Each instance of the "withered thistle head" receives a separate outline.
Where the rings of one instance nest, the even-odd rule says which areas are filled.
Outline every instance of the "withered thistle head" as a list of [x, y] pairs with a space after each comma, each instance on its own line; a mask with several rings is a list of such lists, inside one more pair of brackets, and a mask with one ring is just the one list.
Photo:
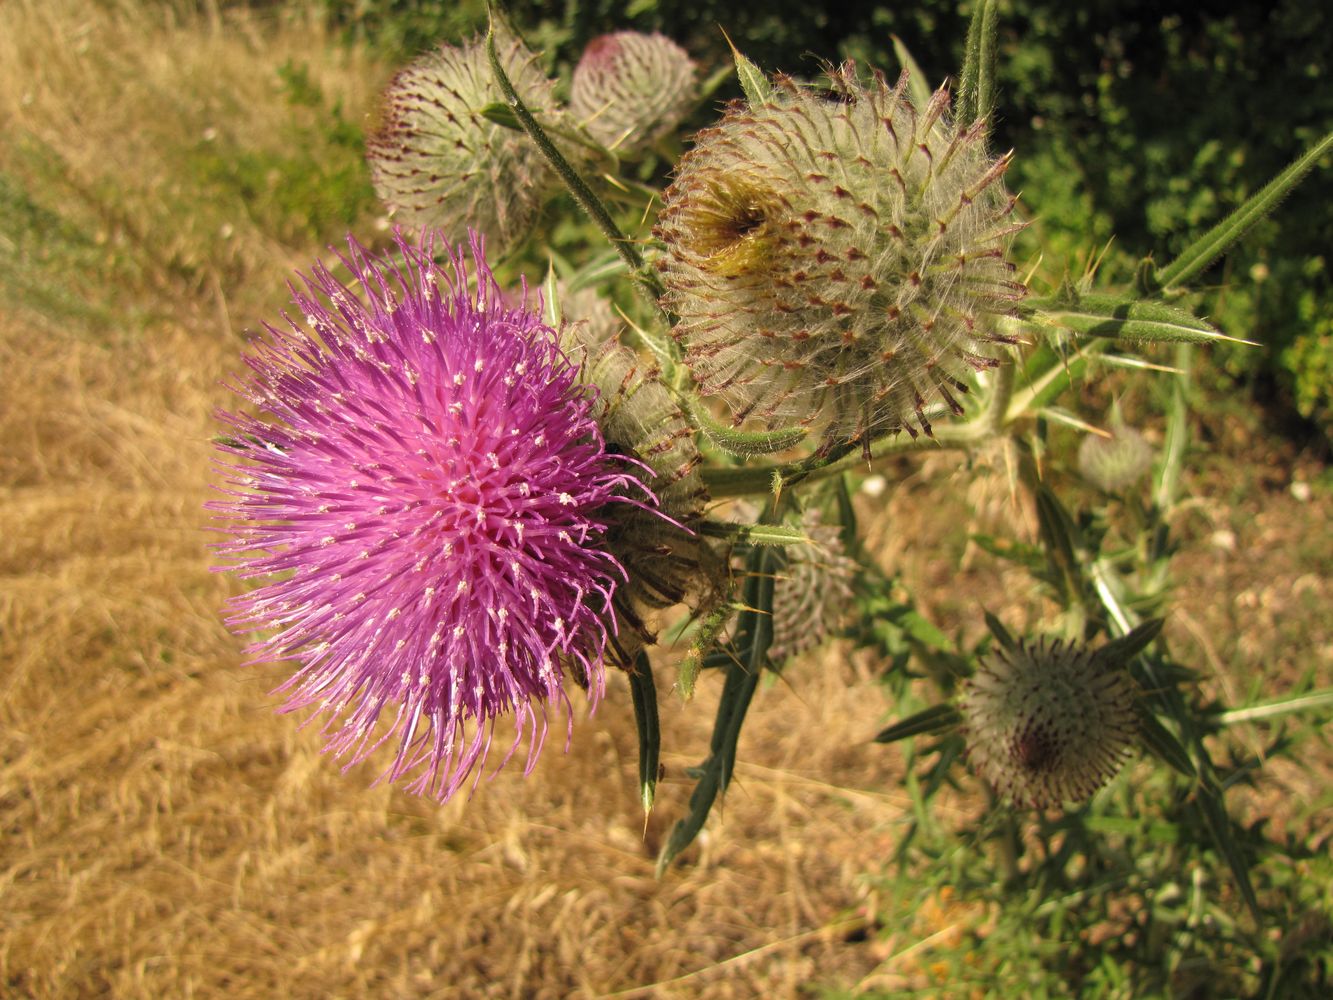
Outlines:
[[[558, 187], [558, 178], [525, 133], [497, 124], [481, 114], [483, 107], [504, 100], [488, 60], [484, 39], [475, 39], [458, 47], [445, 45], [425, 55], [397, 74], [384, 95], [380, 126], [368, 141], [368, 155], [375, 190], [398, 221], [409, 227], [432, 227], [458, 238], [467, 227], [486, 236], [490, 247], [505, 252], [525, 235], [548, 196]], [[495, 45], [500, 62], [526, 106], [544, 123], [558, 124], [564, 119], [553, 94], [554, 84], [543, 72], [536, 57], [511, 31], [498, 32]]]
[[1079, 645], [1043, 639], [1032, 645], [1021, 641], [1013, 648], [999, 647], [983, 658], [975, 674], [965, 682], [960, 702], [970, 763], [999, 793], [1021, 806], [1044, 808], [1087, 799], [1117, 773], [1128, 753], [1137, 731], [1135, 703], [1138, 688], [1122, 663]]
[[694, 105], [698, 95], [695, 64], [684, 50], [661, 34], [626, 31], [599, 36], [590, 42], [572, 74], [570, 109], [595, 139], [607, 147], [632, 154], [647, 148], [654, 142], [675, 129]]
[[937, 397], [958, 413], [968, 374], [997, 366], [994, 346], [1014, 342], [996, 330], [996, 320], [1026, 294], [1005, 257], [1007, 238], [1018, 229], [1002, 179], [1010, 157], [992, 158], [986, 153], [983, 121], [957, 127], [947, 119], [949, 96], [942, 89], [920, 110], [907, 97], [905, 75], [891, 88], [879, 73], [862, 82], [850, 63], [828, 73], [828, 90], [777, 77], [770, 96], [760, 105], [732, 104], [719, 124], [700, 133], [668, 190], [656, 233], [666, 250], [658, 265], [667, 289], [664, 304], [681, 318], [675, 332], [702, 393], [722, 395], [738, 425], [752, 418], [768, 428], [802, 425], [822, 426], [825, 446], [899, 428], [930, 431], [925, 407]]
[[621, 627], [610, 641], [621, 663], [627, 663], [643, 644], [654, 641], [652, 613], [682, 603], [705, 609], [720, 599], [726, 574], [725, 563], [695, 530], [709, 497], [698, 468], [702, 462], [689, 424], [663, 383], [658, 370], [618, 341], [621, 324], [605, 300], [588, 290], [562, 298], [565, 325], [561, 335], [562, 348], [581, 368], [581, 380], [598, 391], [592, 412], [609, 449], [635, 463], [631, 469], [658, 500], [654, 507], [619, 504], [612, 512], [605, 545], [627, 569], [627, 577], [612, 599]]

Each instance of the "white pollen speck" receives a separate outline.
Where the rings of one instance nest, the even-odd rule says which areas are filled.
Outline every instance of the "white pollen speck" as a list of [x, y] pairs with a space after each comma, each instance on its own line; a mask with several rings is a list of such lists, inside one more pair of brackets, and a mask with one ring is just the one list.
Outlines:
[[507, 654], [508, 646], [508, 642], [502, 638], [498, 645], [498, 651], [501, 657], [503, 657]]
[[516, 374], [521, 375], [525, 373], [527, 366], [525, 361], [520, 361], [515, 364], [513, 370]]
[[420, 332], [423, 342], [427, 344], [432, 344], [435, 340], [435, 334], [431, 331], [423, 327]]
[[357, 527], [355, 522], [349, 521], [344, 523], [344, 529], [348, 531], [354, 531]]
[[418, 679], [418, 684], [424, 687], [424, 686], [428, 685], [429, 681], [428, 677], [423, 673]]
[[408, 671], [404, 671], [400, 676], [400, 682], [404, 685], [410, 685], [411, 681], [411, 673]]
[[531, 494], [531, 487], [529, 483], [525, 481], [519, 483], [518, 488], [520, 495], [525, 498], [529, 497]]
[[457, 416], [461, 414], [463, 409], [462, 403], [457, 401], [449, 403], [446, 409], [448, 414], [451, 416]]
[[436, 592], [436, 588], [433, 586], [427, 586], [424, 590], [424, 594], [425, 598], [429, 600], [433, 598]]
[[454, 375], [452, 380], [454, 385], [460, 387], [464, 384], [465, 380], [463, 373], [459, 372]]
[[574, 498], [569, 494], [565, 492], [561, 492], [558, 497], [558, 502], [562, 505], [569, 506], [575, 503]]
[[314, 315], [308, 314], [305, 317], [305, 321], [307, 325], [313, 328], [318, 327], [318, 320]]
[[558, 532], [558, 538], [562, 541], [568, 544], [572, 543], [572, 539], [568, 531], [562, 530]]
[[474, 363], [474, 371], [478, 373], [483, 372], [483, 362], [481, 358], [477, 358]]
[[395, 644], [395, 650], [401, 650], [406, 644], [406, 639], [398, 639]]
[[453, 553], [453, 545], [452, 541], [446, 541], [441, 549], [444, 556], [451, 556]]
[[367, 596], [364, 592], [360, 592], [355, 595], [353, 599], [354, 603], [360, 603], [366, 600]]
[[400, 609], [395, 607], [395, 608], [390, 609], [386, 616], [386, 620], [395, 620], [401, 613]]
[[466, 630], [463, 625], [459, 624], [453, 628], [453, 634], [455, 638], [462, 638], [465, 634]]
[[324, 547], [334, 544], [336, 540], [334, 536], [323, 536], [320, 540], [319, 544]]
[[502, 607], [496, 610], [496, 614], [497, 620], [502, 623], [506, 621], [509, 614], [508, 610]]
[[534, 445], [540, 447], [544, 446], [546, 440], [544, 433], [538, 433], [533, 440]]
[[469, 589], [469, 585], [467, 580], [459, 580], [456, 588], [456, 592], [461, 593], [467, 592]]
[[358, 559], [365, 560], [370, 558], [370, 550], [363, 550], [358, 553]]
[[493, 452], [487, 452], [486, 458], [492, 469], [498, 470], [500, 467], [500, 462], [497, 454]]

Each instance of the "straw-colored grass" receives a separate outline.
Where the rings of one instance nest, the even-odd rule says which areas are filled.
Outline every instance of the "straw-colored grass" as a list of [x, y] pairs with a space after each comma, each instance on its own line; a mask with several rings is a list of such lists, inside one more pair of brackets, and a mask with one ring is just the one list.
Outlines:
[[314, 256], [320, 234], [275, 236], [252, 217], [247, 199], [189, 173], [200, 142], [279, 155], [271, 137], [289, 133], [308, 111], [275, 99], [278, 66], [293, 58], [355, 117], [366, 110], [383, 69], [337, 49], [312, 29], [238, 16], [201, 18], [136, 4], [15, 1], [0, 8], [0, 128], [9, 139], [0, 166], [20, 227], [0, 236], [8, 301], [0, 319], [0, 995], [25, 996], [592, 996], [664, 983], [640, 996], [790, 996], [805, 982], [860, 976], [875, 960], [842, 940], [857, 924], [861, 873], [879, 866], [903, 806], [885, 771], [892, 755], [863, 752], [884, 711], [867, 667], [830, 654], [759, 697], [734, 789], [696, 852], [664, 882], [653, 879], [654, 855], [690, 789], [682, 770], [704, 752], [715, 684], [685, 713], [663, 683], [668, 777], [646, 828], [634, 792], [636, 745], [627, 691], [617, 681], [595, 718], [578, 718], [571, 753], [550, 747], [529, 780], [511, 768], [444, 808], [380, 786], [370, 765], [345, 776], [319, 753], [319, 734], [273, 712], [281, 667], [242, 667], [240, 645], [219, 623], [219, 608], [234, 582], [211, 572], [206, 513], [214, 409], [227, 401], [219, 381], [238, 368], [239, 332], [278, 307], [291, 266]]

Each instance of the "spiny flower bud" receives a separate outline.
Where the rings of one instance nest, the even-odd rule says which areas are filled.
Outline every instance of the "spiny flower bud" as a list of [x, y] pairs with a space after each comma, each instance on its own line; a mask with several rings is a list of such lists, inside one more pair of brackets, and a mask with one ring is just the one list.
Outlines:
[[769, 650], [769, 657], [776, 662], [797, 656], [816, 646], [843, 624], [853, 597], [852, 582], [858, 568], [856, 562], [845, 554], [840, 526], [822, 524], [821, 511], [810, 507], [803, 516], [802, 528], [811, 540], [808, 544], [784, 547], [786, 563], [774, 585], [773, 609], [773, 637]]
[[646, 149], [655, 141], [675, 129], [692, 108], [698, 96], [695, 65], [684, 50], [663, 35], [628, 31], [603, 35], [590, 41], [572, 75], [570, 110], [583, 123], [589, 133], [603, 145], [629, 154]]
[[681, 318], [675, 332], [702, 393], [722, 395], [737, 426], [752, 417], [767, 428], [822, 424], [824, 447], [898, 428], [931, 432], [925, 409], [935, 395], [958, 414], [968, 374], [999, 365], [989, 348], [1015, 341], [997, 332], [995, 320], [1026, 294], [1005, 257], [1007, 237], [1019, 228], [1001, 180], [1010, 160], [986, 155], [984, 121], [958, 128], [947, 120], [948, 94], [942, 89], [919, 111], [906, 95], [906, 75], [890, 88], [880, 74], [863, 83], [850, 63], [829, 72], [830, 91], [779, 77], [762, 105], [732, 104], [719, 124], [700, 133], [668, 190], [656, 233], [666, 248], [658, 265], [667, 289], [663, 304]]
[[620, 660], [627, 664], [642, 645], [655, 641], [648, 615], [683, 602], [698, 608], [709, 607], [720, 598], [726, 575], [725, 563], [694, 530], [709, 498], [699, 471], [701, 460], [690, 426], [660, 379], [660, 374], [617, 340], [620, 325], [606, 301], [587, 291], [564, 297], [561, 307], [567, 322], [560, 337], [563, 350], [582, 368], [581, 379], [598, 390], [593, 413], [609, 449], [636, 462], [636, 474], [657, 499], [657, 508], [641, 508], [622, 503], [613, 510], [605, 547], [627, 568], [628, 578], [614, 594], [613, 605], [624, 627], [611, 639]]
[[1152, 447], [1139, 431], [1124, 424], [1117, 416], [1111, 423], [1111, 436], [1087, 435], [1081, 444], [1078, 453], [1078, 469], [1088, 481], [1106, 493], [1120, 493], [1132, 486], [1151, 468], [1154, 457]]
[[[381, 125], [368, 142], [368, 154], [375, 190], [398, 220], [411, 227], [435, 227], [457, 236], [466, 226], [486, 236], [490, 245], [506, 251], [525, 235], [547, 197], [559, 186], [555, 173], [526, 134], [493, 122], [481, 114], [483, 107], [504, 100], [489, 63], [484, 41], [476, 39], [460, 47], [445, 45], [414, 62], [395, 76], [384, 96]], [[533, 54], [511, 32], [497, 34], [496, 49], [500, 62], [527, 107], [545, 124], [559, 124], [562, 118], [553, 93], [555, 83], [546, 77]]]
[[1086, 799], [1113, 777], [1125, 760], [1136, 732], [1136, 685], [1122, 664], [1079, 645], [1043, 639], [1032, 645], [1021, 641], [1013, 648], [999, 647], [983, 658], [975, 674], [965, 682], [960, 703], [969, 758], [975, 769], [1003, 795], [1021, 806], [1043, 808]]

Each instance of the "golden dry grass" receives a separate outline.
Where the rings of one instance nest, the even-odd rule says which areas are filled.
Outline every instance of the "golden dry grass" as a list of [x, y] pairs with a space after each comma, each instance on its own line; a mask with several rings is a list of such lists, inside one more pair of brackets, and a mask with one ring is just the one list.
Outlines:
[[0, 316], [0, 809], [0, 994], [20, 996], [599, 996], [628, 990], [644, 996], [792, 996], [806, 982], [857, 979], [876, 959], [843, 939], [866, 909], [860, 874], [881, 864], [904, 804], [886, 774], [892, 755], [863, 752], [884, 711], [867, 665], [832, 654], [760, 695], [732, 794], [687, 864], [660, 883], [652, 877], [656, 849], [690, 789], [682, 770], [702, 755], [711, 721], [710, 684], [686, 713], [664, 689], [667, 779], [646, 829], [634, 795], [635, 739], [627, 691], [616, 684], [595, 719], [579, 718], [571, 753], [549, 749], [530, 780], [511, 769], [445, 808], [369, 783], [371, 767], [344, 776], [318, 753], [319, 735], [273, 713], [280, 667], [243, 668], [239, 643], [220, 626], [218, 610], [233, 583], [211, 572], [206, 522], [213, 410], [227, 400], [219, 381], [237, 369], [238, 335], [281, 300], [289, 269], [317, 248], [281, 243], [246, 217], [245, 205], [194, 187], [175, 159], [204, 129], [235, 129], [237, 146], [259, 147], [282, 126], [273, 109], [273, 67], [299, 55], [327, 91], [364, 110], [382, 71], [303, 32], [249, 18], [194, 18], [132, 4], [18, 3], [0, 9], [0, 124], [15, 141], [0, 170], [59, 220], [47, 227], [66, 242], [5, 246], [31, 294]]

